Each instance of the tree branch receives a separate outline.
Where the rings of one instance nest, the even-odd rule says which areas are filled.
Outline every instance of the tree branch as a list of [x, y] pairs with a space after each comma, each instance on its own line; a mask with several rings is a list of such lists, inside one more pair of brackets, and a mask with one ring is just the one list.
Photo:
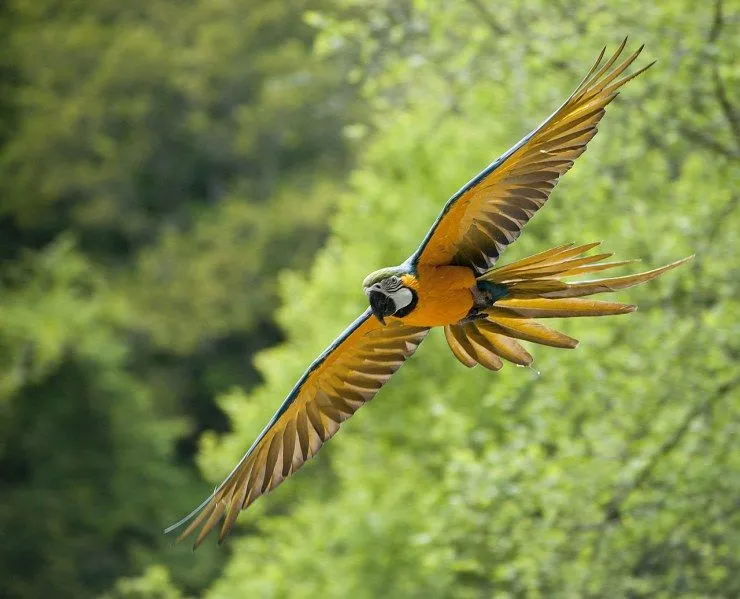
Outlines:
[[621, 492], [616, 494], [605, 504], [604, 513], [604, 523], [617, 521], [621, 521], [622, 508], [634, 492], [640, 488], [650, 477], [660, 461], [669, 455], [681, 442], [695, 420], [703, 413], [713, 408], [716, 402], [734, 388], [740, 384], [740, 375], [719, 386], [713, 395], [697, 405], [689, 411], [681, 423], [671, 436], [667, 438], [649, 459], [645, 465], [637, 474], [629, 485], [622, 488]]
[[507, 29], [501, 26], [481, 0], [468, 0], [468, 3], [472, 5], [478, 12], [489, 27], [495, 34], [503, 36], [509, 33]]
[[709, 32], [708, 41], [711, 43], [715, 43], [719, 39], [724, 23], [723, 13], [722, 0], [716, 0], [715, 5], [714, 18]]
[[720, 154], [728, 158], [732, 158], [734, 159], [740, 157], [740, 152], [726, 146], [714, 138], [703, 132], [684, 125], [679, 129], [684, 136], [708, 149]]
[[715, 88], [715, 93], [724, 115], [735, 137], [738, 148], [740, 148], [740, 116], [737, 110], [732, 104], [727, 94], [716, 63], [715, 63], [712, 70]]

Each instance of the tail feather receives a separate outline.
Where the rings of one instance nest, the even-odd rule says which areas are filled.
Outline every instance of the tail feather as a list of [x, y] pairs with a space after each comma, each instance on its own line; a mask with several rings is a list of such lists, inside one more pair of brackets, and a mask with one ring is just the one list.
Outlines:
[[648, 281], [657, 277], [663, 273], [673, 269], [692, 259], [693, 255], [661, 267], [648, 271], [631, 275], [581, 282], [569, 283], [567, 289], [548, 292], [542, 296], [548, 298], [576, 298], [599, 293], [610, 292], [628, 288]]
[[510, 337], [552, 347], [573, 349], [579, 344], [577, 340], [556, 330], [541, 324], [530, 318], [511, 315], [504, 315], [499, 312], [494, 312], [488, 315], [488, 320], [497, 332]]
[[693, 255], [656, 269], [631, 275], [570, 283], [561, 279], [623, 266], [634, 261], [601, 262], [613, 254], [605, 253], [583, 256], [586, 252], [598, 246], [598, 242], [576, 246], [572, 243], [555, 247], [504, 266], [492, 269], [482, 274], [477, 280], [506, 287], [506, 294], [473, 320], [445, 327], [445, 335], [451, 349], [460, 362], [470, 367], [480, 364], [492, 370], [500, 370], [504, 360], [520, 365], [529, 365], [533, 358], [516, 339], [561, 348], [575, 348], [578, 341], [560, 332], [536, 322], [536, 318], [590, 317], [631, 313], [636, 310], [636, 306], [617, 302], [581, 299], [586, 296], [628, 288], [651, 280], [691, 259]]
[[636, 260], [625, 260], [621, 261], [617, 261], [598, 264], [593, 264], [572, 268], [560, 275], [562, 276], [576, 276], [592, 272], [596, 272], [613, 268], [629, 264], [636, 262]]
[[536, 298], [504, 299], [496, 302], [496, 306], [509, 309], [521, 316], [532, 318], [550, 318], [599, 316], [625, 314], [636, 310], [637, 306], [616, 302], [612, 302], [574, 298], [552, 299], [540, 297]]
[[446, 339], [451, 350], [455, 356], [461, 363], [470, 368], [478, 364], [478, 360], [473, 355], [472, 348], [465, 347], [469, 345], [467, 341], [467, 325], [444, 326], [444, 331]]
[[505, 283], [507, 293], [505, 297], [514, 298], [533, 298], [542, 297], [544, 293], [554, 293], [568, 290], [568, 284], [555, 278], [544, 278], [531, 281], [524, 280], [512, 281]]
[[495, 324], [484, 320], [477, 321], [477, 327], [479, 331], [486, 339], [490, 348], [498, 355], [502, 358], [517, 365], [527, 366], [533, 362], [533, 358], [516, 339], [499, 332]]

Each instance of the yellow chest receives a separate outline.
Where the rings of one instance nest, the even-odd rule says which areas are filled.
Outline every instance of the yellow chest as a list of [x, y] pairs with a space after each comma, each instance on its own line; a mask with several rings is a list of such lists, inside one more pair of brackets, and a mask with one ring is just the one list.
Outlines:
[[418, 299], [417, 305], [412, 312], [402, 318], [403, 322], [410, 325], [430, 327], [435, 326], [442, 326], [458, 322], [468, 314], [473, 305], [473, 297], [470, 290], [475, 284], [475, 278], [470, 268], [454, 266], [420, 266], [416, 277], [406, 275], [402, 277], [404, 284], [416, 292]]

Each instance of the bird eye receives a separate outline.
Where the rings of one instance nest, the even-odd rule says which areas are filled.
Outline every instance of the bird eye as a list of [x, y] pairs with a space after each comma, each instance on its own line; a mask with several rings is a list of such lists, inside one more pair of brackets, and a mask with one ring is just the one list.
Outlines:
[[398, 276], [392, 275], [382, 281], [382, 285], [387, 291], [392, 292], [396, 291], [400, 288], [402, 284], [400, 279]]

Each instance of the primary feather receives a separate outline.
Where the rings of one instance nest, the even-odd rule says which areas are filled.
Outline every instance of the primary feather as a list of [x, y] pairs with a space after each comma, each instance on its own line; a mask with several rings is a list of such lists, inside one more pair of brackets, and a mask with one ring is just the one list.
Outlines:
[[604, 49], [593, 67], [565, 103], [543, 123], [468, 183], [450, 199], [420, 246], [410, 260], [414, 264], [470, 266], [479, 274], [489, 269], [497, 260], [501, 252], [519, 236], [523, 227], [544, 204], [560, 177], [572, 167], [574, 162], [586, 149], [587, 144], [595, 135], [606, 106], [615, 98], [620, 87], [650, 67], [652, 63], [629, 75], [621, 76], [641, 53], [643, 46], [618, 64], [618, 60], [626, 45], [626, 38], [614, 54], [602, 65]]
[[202, 525], [195, 541], [195, 549], [224, 517], [219, 534], [220, 542], [231, 529], [241, 509], [245, 509], [259, 497], [271, 491], [317, 453], [323, 444], [336, 433], [342, 422], [373, 397], [391, 376], [416, 349], [427, 333], [427, 328], [407, 326], [397, 321], [384, 327], [367, 310], [311, 365], [265, 428], [231, 473], [207, 499], [188, 516], [164, 532], [170, 532], [188, 523], [178, 540], [190, 535]]

